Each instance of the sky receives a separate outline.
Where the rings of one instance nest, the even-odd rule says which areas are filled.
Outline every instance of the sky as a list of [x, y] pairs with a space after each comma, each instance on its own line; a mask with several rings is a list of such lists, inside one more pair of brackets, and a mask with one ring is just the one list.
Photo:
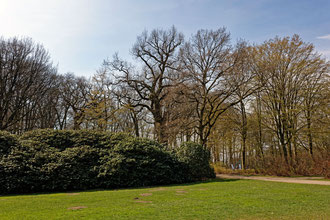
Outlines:
[[129, 51], [139, 35], [145, 30], [151, 30], [157, 28], [167, 29], [174, 25], [187, 39], [199, 29], [216, 29], [224, 26], [231, 34], [231, 38], [233, 43], [240, 39], [244, 39], [251, 43], [260, 43], [276, 36], [290, 36], [294, 34], [299, 34], [305, 42], [312, 42], [316, 48], [325, 58], [330, 59], [330, 0], [0, 0], [0, 36], [7, 38], [16, 36], [23, 37], [31, 37], [35, 42], [40, 43], [48, 50], [55, 65], [57, 65], [60, 73], [72, 72], [76, 75], [90, 77], [99, 69], [104, 59], [111, 58], [114, 53], [118, 52], [120, 57], [132, 61]]

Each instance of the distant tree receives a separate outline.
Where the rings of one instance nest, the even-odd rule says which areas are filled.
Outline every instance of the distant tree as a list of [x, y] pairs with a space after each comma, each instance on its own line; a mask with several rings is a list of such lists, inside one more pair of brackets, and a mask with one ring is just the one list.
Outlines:
[[267, 127], [275, 133], [278, 140], [285, 160], [288, 165], [292, 164], [292, 160], [294, 156], [296, 144], [296, 138], [299, 130], [303, 128], [304, 124], [298, 122], [303, 109], [303, 101], [307, 102], [310, 97], [306, 96], [306, 91], [310, 95], [315, 95], [314, 91], [308, 91], [312, 86], [313, 81], [317, 79], [320, 75], [328, 71], [328, 64], [317, 55], [312, 44], [303, 42], [298, 35], [293, 35], [292, 37], [276, 38], [269, 40], [254, 48], [254, 70], [260, 83], [263, 87], [263, 93], [261, 97], [266, 115], [267, 119], [270, 119]]
[[305, 131], [308, 141], [308, 145], [309, 153], [313, 156], [314, 147], [313, 140], [314, 133], [315, 133], [313, 128], [315, 123], [317, 123], [318, 113], [317, 113], [325, 104], [325, 106], [329, 104], [329, 101], [327, 97], [326, 90], [329, 85], [329, 79], [330, 63], [328, 63], [324, 60], [317, 57], [317, 54], [313, 60], [313, 64], [306, 67], [305, 71], [309, 73], [307, 78], [303, 85], [303, 90], [301, 94], [303, 108], [303, 112], [306, 126]]
[[185, 94], [196, 114], [197, 126], [197, 130], [199, 135], [200, 143], [205, 146], [208, 138], [219, 117], [229, 108], [237, 104], [243, 99], [251, 93], [241, 94], [241, 97], [233, 96], [239, 87], [251, 80], [249, 77], [239, 77], [235, 71], [235, 67], [243, 61], [245, 46], [244, 44], [240, 44], [235, 51], [230, 45], [230, 36], [224, 27], [216, 30], [199, 30], [184, 46], [181, 51], [181, 60], [186, 79], [185, 84], [188, 88], [188, 93]]
[[[12, 38], [8, 39], [0, 38], [0, 131], [5, 129], [14, 132], [20, 132], [31, 129], [36, 128], [35, 122], [42, 117], [39, 113], [44, 113], [42, 108], [45, 97], [49, 95], [48, 92], [56, 86], [56, 69], [52, 64], [48, 53], [42, 45], [34, 43], [30, 38]], [[41, 127], [49, 127], [49, 125], [39, 125]], [[37, 111], [38, 107], [40, 111]]]
[[121, 84], [116, 84], [113, 91], [114, 97], [116, 101], [121, 107], [124, 111], [123, 112], [127, 113], [129, 117], [128, 121], [126, 120], [127, 127], [135, 128], [134, 129], [134, 133], [137, 137], [141, 136], [141, 125], [145, 119], [146, 113], [142, 106], [141, 106], [137, 103], [140, 103], [139, 99], [135, 91], [125, 85], [120, 83]]
[[89, 96], [91, 89], [91, 84], [86, 78], [82, 77], [77, 77], [72, 74], [73, 73], [69, 73], [64, 76], [62, 91], [62, 98], [65, 106], [69, 106], [69, 120], [71, 120], [71, 128], [77, 130], [81, 129], [81, 125], [84, 121], [85, 116], [84, 111], [89, 101]]
[[248, 123], [248, 114], [249, 106], [251, 99], [246, 98], [259, 91], [260, 87], [255, 81], [255, 75], [251, 68], [251, 54], [250, 56], [251, 47], [248, 47], [245, 42], [240, 42], [237, 46], [238, 49], [234, 52], [239, 54], [240, 58], [236, 65], [234, 66], [232, 71], [233, 78], [232, 80], [237, 87], [233, 94], [233, 95], [238, 101], [237, 105], [234, 106], [235, 110], [232, 119], [236, 124], [240, 135], [241, 143], [241, 160], [242, 168], [245, 169], [246, 167], [247, 147]]

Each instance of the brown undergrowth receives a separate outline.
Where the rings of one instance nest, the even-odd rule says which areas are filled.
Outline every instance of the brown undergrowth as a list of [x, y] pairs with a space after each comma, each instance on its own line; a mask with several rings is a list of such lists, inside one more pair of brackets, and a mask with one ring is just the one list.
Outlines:
[[274, 157], [265, 157], [263, 161], [258, 161], [258, 165], [250, 166], [254, 169], [234, 169], [234, 170], [219, 164], [218, 163], [212, 164], [217, 175], [218, 174], [225, 174], [248, 175], [263, 175], [286, 176], [322, 176], [326, 178], [330, 178], [330, 156], [327, 152], [321, 153], [314, 154], [312, 158], [308, 153], [302, 153], [298, 155], [300, 156], [289, 161], [289, 164], [282, 158], [280, 156]]

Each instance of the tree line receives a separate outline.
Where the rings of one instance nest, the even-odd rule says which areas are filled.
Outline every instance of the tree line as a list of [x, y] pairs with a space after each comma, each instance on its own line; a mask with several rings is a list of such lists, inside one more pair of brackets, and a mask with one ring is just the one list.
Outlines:
[[313, 44], [305, 42], [297, 35], [286, 37], [276, 37], [259, 44], [250, 44], [242, 39], [233, 44], [225, 27], [214, 30], [200, 29], [188, 39], [174, 27], [166, 30], [156, 28], [150, 32], [146, 31], [139, 35], [130, 52], [136, 63], [130, 63], [120, 58], [119, 54], [114, 54], [112, 59], [106, 59], [96, 73], [89, 79], [76, 76], [72, 73], [60, 74], [50, 60], [50, 56], [43, 46], [35, 43], [29, 38], [0, 38], [0, 129], [20, 134], [26, 131], [41, 128], [64, 129], [91, 129], [118, 132], [128, 132], [137, 136], [153, 138], [169, 146], [174, 147], [185, 141], [195, 141], [210, 149], [213, 162], [219, 162], [226, 166], [240, 162], [243, 168], [263, 168], [280, 164], [291, 170], [297, 169], [301, 164], [322, 162], [323, 166], [329, 162], [330, 144], [330, 84], [329, 75], [330, 63], [316, 51]]

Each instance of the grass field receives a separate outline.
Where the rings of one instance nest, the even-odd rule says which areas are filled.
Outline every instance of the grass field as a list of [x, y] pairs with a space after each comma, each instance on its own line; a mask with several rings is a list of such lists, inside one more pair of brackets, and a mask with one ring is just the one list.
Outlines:
[[0, 219], [118, 219], [330, 219], [330, 187], [326, 186], [269, 182], [253, 180], [214, 180], [206, 182], [191, 184], [159, 187], [115, 190], [103, 190], [68, 193], [39, 194], [0, 196]]

